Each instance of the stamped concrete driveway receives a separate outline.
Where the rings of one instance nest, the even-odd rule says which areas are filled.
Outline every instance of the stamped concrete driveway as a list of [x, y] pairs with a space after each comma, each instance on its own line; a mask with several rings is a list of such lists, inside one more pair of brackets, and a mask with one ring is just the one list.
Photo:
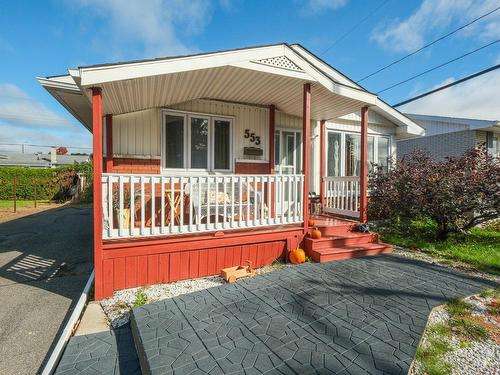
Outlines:
[[39, 370], [71, 312], [76, 300], [80, 295], [92, 269], [92, 218], [91, 209], [67, 206], [48, 210], [0, 224], [0, 374], [36, 374]]
[[321, 264], [307, 264], [278, 271], [251, 279], [170, 299], [134, 310], [132, 328], [145, 372], [155, 374], [346, 374], [407, 374], [430, 311], [433, 307], [453, 298], [477, 293], [492, 284], [438, 267], [392, 255]]
[[412, 361], [430, 311], [433, 307], [453, 298], [477, 293], [495, 283], [474, 279], [447, 269], [392, 255], [320, 264], [310, 263], [273, 272], [268, 274], [173, 298], [134, 309], [132, 324], [114, 331], [75, 337], [70, 342], [59, 365], [57, 375], [89, 374], [140, 375], [139, 358], [142, 363], [143, 374], [243, 374], [247, 375], [256, 374], [406, 374]]

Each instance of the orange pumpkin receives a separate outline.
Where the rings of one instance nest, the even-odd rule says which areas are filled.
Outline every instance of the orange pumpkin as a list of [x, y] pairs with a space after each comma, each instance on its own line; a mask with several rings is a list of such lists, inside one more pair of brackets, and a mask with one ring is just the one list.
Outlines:
[[320, 239], [322, 237], [322, 233], [321, 232], [318, 228], [314, 228], [311, 232], [311, 237], [314, 239]]
[[313, 227], [315, 225], [315, 221], [312, 219], [308, 219], [308, 225], [309, 227]]
[[306, 255], [303, 249], [297, 248], [290, 252], [289, 258], [291, 263], [295, 264], [299, 264], [305, 262], [306, 256]]

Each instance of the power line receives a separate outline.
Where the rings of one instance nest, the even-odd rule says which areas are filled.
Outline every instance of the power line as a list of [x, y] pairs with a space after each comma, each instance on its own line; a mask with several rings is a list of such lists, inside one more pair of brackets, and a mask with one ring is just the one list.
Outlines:
[[414, 55], [425, 49], [446, 38], [465, 28], [495, 12], [499, 10], [500, 6], [476, 18], [464, 25], [440, 37], [418, 49], [387, 65], [364, 77], [357, 81], [358, 83], [377, 74], [398, 63], [408, 58], [409, 57]]
[[465, 57], [477, 52], [490, 46], [500, 41], [500, 39], [498, 39], [474, 50], [453, 59], [441, 64], [427, 70], [409, 78], [404, 80], [385, 88], [384, 89], [377, 92], [377, 94], [387, 91], [402, 84], [406, 83], [414, 79], [440, 68]]
[[350, 29], [345, 33], [338, 38], [327, 48], [323, 51], [320, 53], [322, 54], [326, 53], [328, 51], [341, 41], [344, 39], [360, 26], [363, 23], [368, 19], [390, 0], [386, 0], [384, 1], [383, 1], [367, 15], [357, 23]]
[[461, 79], [448, 84], [442, 86], [417, 96], [403, 101], [392, 106], [397, 107], [417, 100], [437, 92], [459, 84], [464, 82], [495, 70], [500, 68], [500, 64], [496, 65], [481, 71], [465, 77]]

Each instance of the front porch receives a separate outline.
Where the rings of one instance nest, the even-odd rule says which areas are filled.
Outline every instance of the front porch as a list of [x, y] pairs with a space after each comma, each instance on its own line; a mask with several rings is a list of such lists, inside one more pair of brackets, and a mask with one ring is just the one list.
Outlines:
[[[382, 145], [396, 135], [396, 124], [376, 120], [369, 136], [369, 107], [378, 107], [378, 99], [314, 57], [300, 46], [277, 45], [217, 53], [119, 64], [91, 66], [69, 71], [69, 76], [43, 79], [42, 84], [93, 132], [95, 297], [98, 301], [118, 289], [216, 274], [223, 268], [251, 260], [254, 266], [269, 264], [280, 258], [287, 259], [288, 252], [302, 244], [314, 260], [322, 261], [364, 254], [360, 249], [376, 242], [376, 237], [362, 236], [352, 231], [356, 224], [366, 222], [366, 186], [370, 156], [390, 154], [388, 149], [370, 154], [371, 146]], [[317, 244], [304, 241], [310, 230], [311, 199], [319, 202], [318, 225], [325, 238], [333, 242]], [[341, 255], [336, 249], [356, 245]], [[347, 222], [335, 220], [332, 215], [352, 220]]]

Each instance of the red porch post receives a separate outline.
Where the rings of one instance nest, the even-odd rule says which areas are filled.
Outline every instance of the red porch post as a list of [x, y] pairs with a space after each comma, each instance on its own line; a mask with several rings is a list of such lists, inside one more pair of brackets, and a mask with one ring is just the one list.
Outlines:
[[321, 119], [320, 126], [320, 192], [321, 206], [323, 210], [325, 202], [325, 194], [323, 178], [325, 177], [326, 173], [326, 152], [325, 125], [326, 121]]
[[106, 169], [105, 169], [107, 173], [111, 173], [113, 170], [113, 142], [112, 119], [112, 115], [108, 114], [105, 118], [106, 118]]
[[310, 167], [309, 163], [310, 149], [310, 132], [311, 110], [311, 86], [309, 82], [303, 85], [303, 162], [304, 180], [303, 205], [304, 233], [307, 233], [308, 229], [309, 209], [309, 181]]
[[102, 236], [102, 186], [101, 182], [103, 162], [102, 151], [102, 92], [101, 88], [96, 87], [92, 89], [92, 108], [93, 154], [93, 207], [94, 241], [94, 266], [95, 278], [94, 282], [95, 296], [95, 300], [99, 300], [103, 298], [102, 245], [103, 247]]
[[368, 107], [364, 106], [361, 110], [361, 138], [360, 177], [360, 223], [367, 223], [367, 189], [368, 167]]
[[[270, 105], [269, 108], [269, 158], [268, 156], [269, 162], [269, 174], [274, 176], [275, 172], [275, 145], [274, 141], [275, 133], [275, 105]], [[274, 204], [275, 200], [275, 187], [272, 183], [271, 190], [271, 197], [269, 197], [269, 203], [268, 203], [270, 210], [271, 217], [274, 217], [275, 213], [275, 208]]]

